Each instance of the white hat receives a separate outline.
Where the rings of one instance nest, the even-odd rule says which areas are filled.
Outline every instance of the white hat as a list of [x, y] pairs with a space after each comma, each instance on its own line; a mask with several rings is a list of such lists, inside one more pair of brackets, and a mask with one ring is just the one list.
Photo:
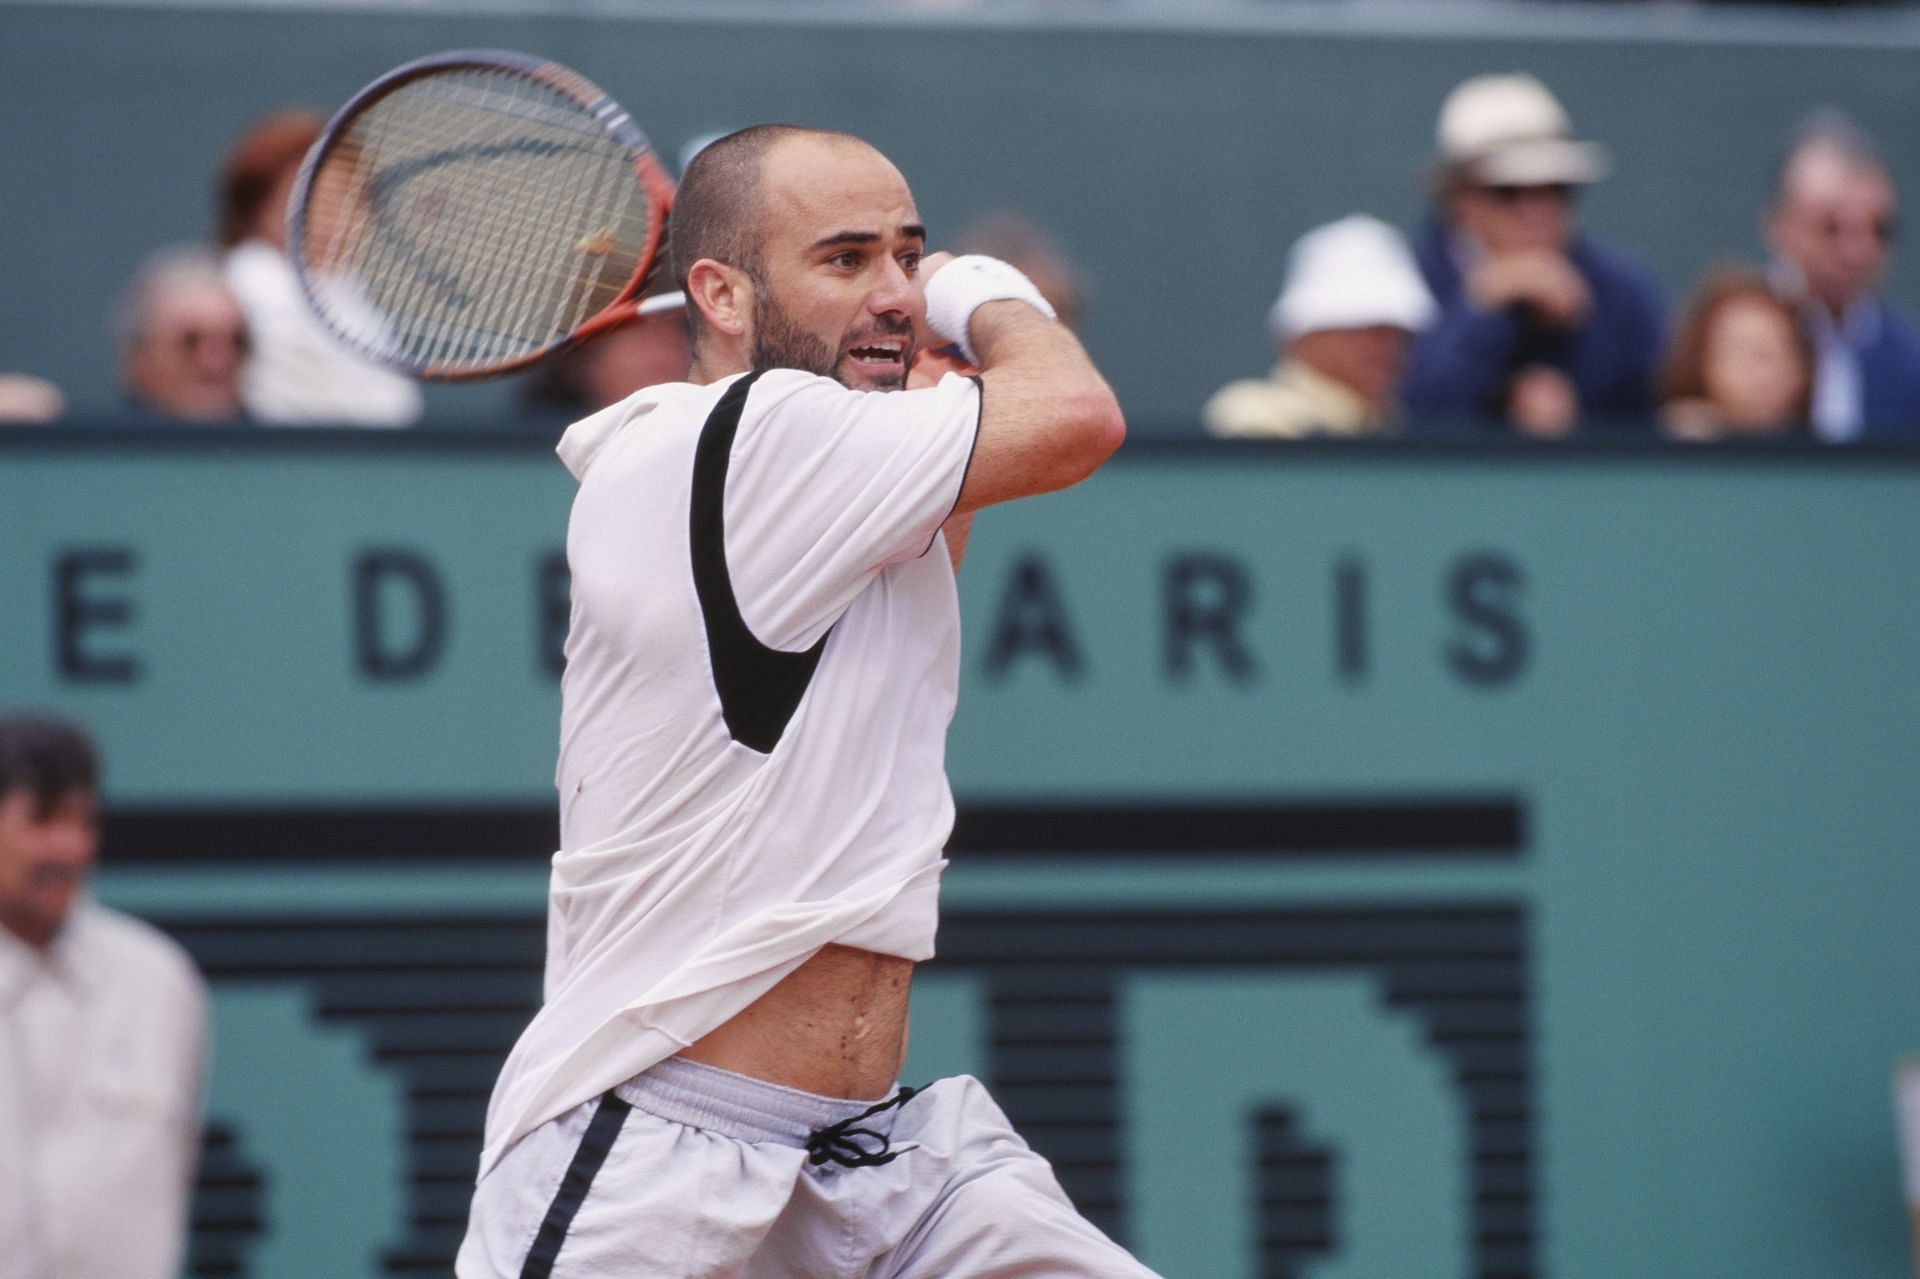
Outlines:
[[1487, 74], [1466, 80], [1450, 92], [1442, 106], [1437, 128], [1438, 162], [1444, 172], [1462, 176], [1479, 185], [1520, 185], [1589, 184], [1605, 176], [1610, 166], [1604, 147], [1571, 139], [1571, 122], [1557, 99], [1538, 79], [1525, 73]]
[[1297, 241], [1290, 252], [1285, 285], [1269, 316], [1274, 334], [1284, 341], [1312, 331], [1389, 325], [1416, 332], [1432, 322], [1437, 307], [1402, 236], [1377, 218], [1356, 214], [1311, 230]]

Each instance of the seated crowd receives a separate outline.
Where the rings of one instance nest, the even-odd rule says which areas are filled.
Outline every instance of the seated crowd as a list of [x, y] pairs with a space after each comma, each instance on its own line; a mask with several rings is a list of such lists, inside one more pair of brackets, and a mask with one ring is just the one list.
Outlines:
[[[1764, 221], [1769, 262], [1712, 266], [1671, 325], [1659, 288], [1630, 255], [1580, 228], [1577, 195], [1609, 173], [1603, 147], [1578, 138], [1562, 105], [1538, 78], [1513, 72], [1472, 77], [1449, 93], [1438, 116], [1429, 218], [1411, 246], [1394, 227], [1359, 213], [1311, 230], [1294, 245], [1269, 323], [1279, 360], [1268, 376], [1233, 381], [1206, 401], [1200, 419], [1215, 437], [1293, 437], [1309, 435], [1663, 435], [1680, 441], [1781, 435], [1830, 441], [1920, 439], [1920, 331], [1880, 295], [1897, 216], [1893, 178], [1872, 139], [1832, 109], [1809, 116], [1785, 152]], [[114, 313], [121, 386], [131, 420], [212, 424], [410, 426], [423, 412], [419, 387], [341, 347], [310, 313], [284, 247], [285, 212], [299, 163], [324, 124], [313, 112], [286, 109], [255, 123], [234, 142], [222, 170], [213, 244], [161, 250], [137, 271]], [[521, 405], [529, 422], [558, 426], [654, 383], [683, 376], [688, 350], [679, 311], [667, 309], [552, 361], [522, 382]], [[987, 252], [1021, 265], [1066, 318], [1078, 309], [1080, 289], [1070, 264], [1042, 231], [1011, 215], [994, 215], [958, 238], [963, 251]], [[0, 422], [58, 421], [66, 404], [57, 387], [32, 377], [0, 373]]]
[[1608, 157], [1598, 145], [1577, 139], [1558, 99], [1531, 75], [1507, 74], [1471, 78], [1449, 94], [1438, 119], [1432, 217], [1412, 251], [1384, 224], [1357, 215], [1311, 231], [1295, 245], [1271, 323], [1280, 361], [1268, 377], [1232, 382], [1209, 399], [1202, 416], [1212, 434], [1235, 437], [1470, 432], [1557, 438], [1575, 433], [1661, 433], [1680, 440], [1799, 435], [1829, 442], [1920, 438], [1920, 331], [1880, 296], [1895, 224], [1896, 196], [1887, 165], [1872, 141], [1846, 117], [1827, 109], [1807, 119], [1787, 150], [1765, 218], [1769, 264], [1715, 266], [1685, 306], [1670, 338], [1661, 296], [1646, 272], [1620, 251], [1583, 232], [1576, 217], [1577, 192], [1607, 175]]

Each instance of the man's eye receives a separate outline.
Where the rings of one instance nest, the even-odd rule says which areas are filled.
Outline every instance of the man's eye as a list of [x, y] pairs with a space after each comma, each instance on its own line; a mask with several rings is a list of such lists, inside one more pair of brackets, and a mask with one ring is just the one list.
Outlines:
[[922, 259], [922, 254], [918, 252], [910, 252], [900, 256], [900, 263], [904, 271], [910, 275], [916, 273]]
[[836, 254], [829, 260], [832, 265], [843, 268], [851, 269], [857, 267], [860, 263], [860, 258], [858, 254], [850, 249]]

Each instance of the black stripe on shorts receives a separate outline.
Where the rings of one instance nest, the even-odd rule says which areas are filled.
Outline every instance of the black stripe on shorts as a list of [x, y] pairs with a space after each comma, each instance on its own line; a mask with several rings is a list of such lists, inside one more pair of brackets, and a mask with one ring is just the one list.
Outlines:
[[593, 1179], [610, 1151], [631, 1105], [610, 1092], [603, 1095], [538, 1231], [522, 1269], [520, 1279], [549, 1279], [573, 1219], [584, 1202]]

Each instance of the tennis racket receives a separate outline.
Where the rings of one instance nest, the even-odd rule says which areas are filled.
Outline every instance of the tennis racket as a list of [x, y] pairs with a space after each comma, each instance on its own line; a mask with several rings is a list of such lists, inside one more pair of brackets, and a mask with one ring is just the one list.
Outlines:
[[309, 301], [325, 325], [351, 347], [380, 362], [422, 378], [460, 380], [506, 373], [681, 300], [677, 294], [640, 301], [660, 255], [674, 185], [643, 133], [620, 106], [587, 80], [559, 64], [505, 51], [461, 51], [420, 59], [390, 72], [361, 91], [335, 116], [304, 160], [290, 203], [288, 250]]

